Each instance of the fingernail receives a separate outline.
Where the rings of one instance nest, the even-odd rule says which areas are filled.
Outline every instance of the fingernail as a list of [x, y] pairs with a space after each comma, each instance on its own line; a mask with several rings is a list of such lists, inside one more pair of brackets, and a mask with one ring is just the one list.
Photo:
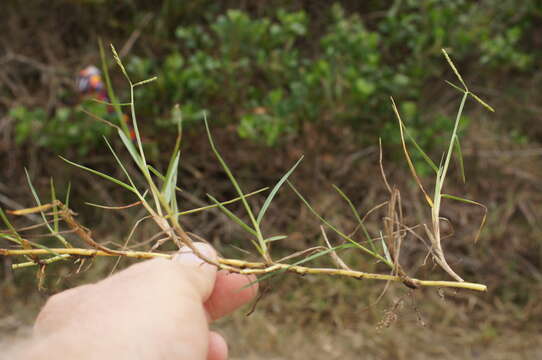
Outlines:
[[[173, 258], [174, 261], [180, 262], [184, 264], [191, 265], [200, 265], [206, 262], [199, 257], [187, 246], [183, 246]], [[215, 260], [215, 254], [213, 249], [209, 245], [202, 243], [194, 243], [194, 245], [200, 253], [201, 255], [210, 260]]]

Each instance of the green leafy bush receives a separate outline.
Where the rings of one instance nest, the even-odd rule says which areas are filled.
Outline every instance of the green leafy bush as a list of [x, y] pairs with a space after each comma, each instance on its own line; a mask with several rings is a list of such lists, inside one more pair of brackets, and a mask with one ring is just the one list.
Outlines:
[[[77, 152], [81, 155], [85, 155], [90, 151], [95, 148], [102, 137], [109, 134], [112, 130], [106, 125], [96, 121], [89, 120], [88, 116], [81, 111], [81, 105], [74, 108], [70, 107], [60, 107], [56, 109], [52, 115], [48, 115], [45, 110], [39, 108], [32, 110], [19, 106], [12, 108], [9, 114], [16, 121], [15, 130], [15, 142], [19, 145], [27, 142], [33, 145], [49, 149], [53, 151], [59, 152], [69, 147], [77, 147]], [[90, 102], [85, 105], [85, 109], [98, 116], [106, 117], [107, 113], [104, 106], [100, 104]]]
[[[497, 71], [533, 71], [534, 55], [524, 50], [530, 41], [526, 36], [533, 23], [532, 18], [542, 8], [530, 0], [519, 6], [513, 1], [484, 1], [406, 0], [394, 3], [369, 21], [360, 13], [345, 11], [339, 3], [325, 8], [314, 24], [316, 14], [300, 9], [267, 11], [257, 17], [238, 9], [231, 9], [218, 14], [206, 13], [203, 21], [177, 26], [174, 32], [174, 41], [165, 41], [158, 50], [161, 56], [152, 57], [132, 54], [127, 58], [127, 69], [137, 80], [159, 75], [156, 86], [137, 88], [135, 94], [139, 112], [147, 132], [162, 132], [175, 123], [170, 119], [170, 110], [174, 104], [180, 104], [186, 125], [201, 118], [204, 111], [209, 112], [213, 121], [237, 126], [239, 136], [272, 146], [295, 136], [306, 121], [321, 127], [349, 126], [360, 140], [373, 144], [379, 136], [386, 142], [399, 144], [399, 136], [390, 110], [389, 95], [398, 98], [410, 127], [420, 129], [414, 135], [421, 146], [430, 151], [439, 134], [450, 128], [452, 122], [442, 116], [428, 120], [419, 115], [421, 90], [431, 80], [442, 77], [446, 69], [440, 60], [439, 50], [443, 47], [448, 48], [464, 71], [475, 71], [480, 66]], [[16, 135], [19, 142], [35, 136], [39, 145], [59, 147], [85, 142], [90, 148], [104, 131], [103, 126], [83, 121], [75, 109], [59, 108], [50, 117], [41, 110], [14, 108], [11, 113], [18, 122]], [[156, 36], [165, 36], [166, 23], [160, 29]], [[375, 6], [368, 4], [368, 13]]]

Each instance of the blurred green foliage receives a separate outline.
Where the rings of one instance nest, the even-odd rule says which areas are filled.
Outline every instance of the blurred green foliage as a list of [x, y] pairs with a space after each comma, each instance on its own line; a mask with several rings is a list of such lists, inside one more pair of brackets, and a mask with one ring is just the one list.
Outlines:
[[55, 152], [60, 152], [68, 147], [76, 148], [79, 155], [83, 156], [100, 144], [103, 137], [111, 133], [111, 128], [103, 123], [89, 120], [88, 115], [82, 112], [82, 108], [101, 118], [108, 118], [107, 112], [104, 105], [93, 102], [88, 102], [74, 107], [65, 106], [56, 108], [53, 113], [49, 115], [43, 108], [29, 109], [22, 106], [11, 107], [9, 114], [15, 121], [15, 142], [19, 145], [26, 143], [45, 148]]
[[[339, 3], [324, 7], [324, 15], [315, 20], [310, 12], [285, 6], [271, 10], [250, 12], [232, 8], [224, 10], [200, 1], [189, 10], [186, 5], [166, 0], [161, 6], [164, 17], [156, 20], [153, 35], [164, 40], [159, 47], [160, 57], [133, 53], [126, 58], [127, 68], [133, 79], [142, 80], [158, 74], [158, 82], [136, 89], [136, 105], [149, 130], [157, 132], [174, 126], [169, 114], [173, 104], [180, 103], [185, 123], [197, 121], [206, 110], [215, 122], [236, 125], [239, 136], [267, 145], [274, 145], [294, 137], [307, 121], [321, 128], [349, 126], [362, 141], [374, 144], [380, 136], [384, 142], [398, 143], [400, 139], [388, 98], [393, 95], [398, 101], [405, 120], [417, 142], [429, 151], [440, 135], [450, 129], [453, 121], [442, 114], [429, 120], [419, 115], [423, 88], [433, 80], [443, 81], [447, 67], [440, 54], [441, 47], [446, 47], [465, 74], [483, 68], [485, 73], [510, 71], [530, 72], [535, 65], [529, 32], [542, 8], [536, 1], [485, 1], [405, 0], [393, 2], [383, 10], [381, 4], [366, 3], [366, 13], [347, 11]], [[18, 141], [35, 140], [40, 145], [58, 149], [75, 144], [91, 147], [104, 131], [102, 125], [92, 125], [92, 121], [82, 121], [78, 108], [62, 107], [49, 116], [41, 110], [18, 108], [11, 109], [11, 115], [17, 120], [16, 137]], [[173, 24], [172, 15], [181, 12], [193, 11], [191, 24]], [[172, 36], [166, 30], [173, 27]]]

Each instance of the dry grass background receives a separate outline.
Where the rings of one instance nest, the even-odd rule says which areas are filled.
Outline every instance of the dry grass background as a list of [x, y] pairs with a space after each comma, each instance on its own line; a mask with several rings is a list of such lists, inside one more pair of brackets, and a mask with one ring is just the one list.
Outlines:
[[[323, 277], [289, 275], [271, 280], [265, 295], [252, 315], [246, 316], [241, 311], [215, 325], [229, 339], [232, 359], [434, 359], [534, 359], [542, 356], [542, 315], [540, 271], [537, 267], [539, 243], [537, 179], [540, 170], [529, 156], [517, 156], [526, 150], [506, 140], [490, 122], [473, 125], [464, 143], [467, 171], [472, 179], [465, 187], [458, 182], [450, 186], [457, 192], [466, 187], [469, 195], [490, 207], [488, 220], [478, 244], [471, 243], [480, 217], [478, 209], [451, 202], [444, 212], [454, 222], [455, 236], [444, 243], [452, 263], [466, 278], [489, 284], [488, 294], [460, 291], [423, 289], [412, 292], [402, 285], [393, 286], [378, 304], [372, 306], [385, 286], [379, 282], [334, 279]], [[267, 180], [268, 174], [279, 173], [302, 148], [309, 149], [307, 159], [294, 178], [316, 207], [342, 228], [351, 229], [356, 226], [344, 206], [332, 192], [317, 191], [330, 182], [340, 184], [362, 208], [368, 208], [386, 194], [383, 185], [379, 185], [377, 154], [368, 150], [354, 162], [348, 158], [349, 151], [333, 152], [335, 141], [308, 136], [306, 141], [286, 150], [277, 150], [273, 161], [263, 162], [254, 159], [268, 156], [266, 151], [243, 144], [232, 151], [234, 171], [252, 188]], [[33, 272], [4, 273], [0, 311], [0, 338], [7, 342], [25, 333], [48, 294], [106, 276], [113, 263], [101, 258], [87, 271], [75, 275], [73, 266], [55, 266], [48, 270], [47, 290], [43, 293], [37, 292]], [[287, 224], [298, 230], [277, 252], [296, 250], [319, 241], [318, 222], [288, 194], [282, 194], [271, 209], [272, 228], [281, 229]], [[230, 224], [217, 212], [187, 218], [187, 226], [209, 239], [222, 253], [239, 256], [232, 246], [245, 244], [237, 227]], [[406, 166], [392, 163], [388, 167], [389, 181], [400, 186], [408, 223], [424, 220], [422, 198], [408, 178]], [[186, 185], [191, 186], [211, 177], [219, 170], [205, 158], [210, 154], [205, 144], [196, 145], [196, 138], [188, 138], [187, 143], [193, 146], [195, 157], [186, 157]], [[126, 224], [136, 214], [124, 214], [101, 224], [98, 217], [96, 232], [104, 241], [115, 240], [129, 228]], [[421, 266], [424, 248], [412, 240], [405, 244], [405, 266], [424, 275], [434, 271], [433, 265]], [[216, 133], [222, 147], [237, 145], [229, 129]], [[194, 193], [195, 198], [212, 188], [215, 192], [228, 191], [219, 183], [208, 182]], [[346, 253], [343, 258], [355, 267], [371, 266]], [[384, 214], [376, 214], [369, 219], [368, 227], [376, 229]], [[154, 228], [143, 228], [139, 240], [152, 235]], [[120, 233], [111, 235], [112, 222]], [[316, 154], [309, 151], [317, 147], [323, 151]], [[102, 193], [107, 194], [112, 191], [104, 187]]]

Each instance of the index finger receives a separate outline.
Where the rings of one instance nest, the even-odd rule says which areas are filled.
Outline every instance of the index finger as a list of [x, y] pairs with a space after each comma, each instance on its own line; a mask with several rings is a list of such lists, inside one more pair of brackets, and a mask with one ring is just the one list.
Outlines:
[[214, 289], [209, 298], [205, 303], [204, 306], [207, 311], [209, 318], [213, 321], [227, 315], [247, 303], [254, 299], [258, 291], [258, 284], [254, 275], [243, 275], [222, 270], [217, 273]]

